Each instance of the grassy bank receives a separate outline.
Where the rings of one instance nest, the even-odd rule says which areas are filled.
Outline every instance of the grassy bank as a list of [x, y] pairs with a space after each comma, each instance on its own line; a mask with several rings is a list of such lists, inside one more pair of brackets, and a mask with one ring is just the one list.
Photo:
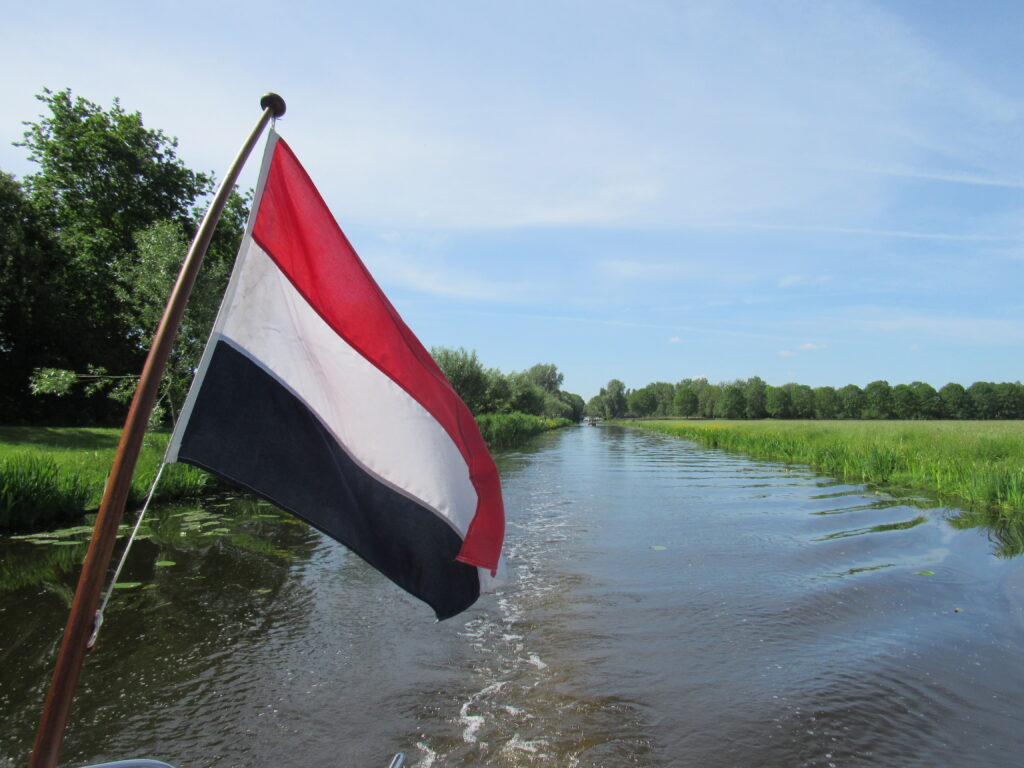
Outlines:
[[511, 413], [509, 414], [484, 414], [476, 417], [476, 421], [486, 442], [491, 449], [511, 448], [521, 445], [530, 438], [544, 431], [571, 425], [571, 421], [563, 418], [549, 419], [522, 413]]
[[1024, 523], [1024, 421], [722, 421], [638, 421], [637, 426], [696, 441], [704, 445], [767, 459], [810, 465], [827, 476], [846, 481], [879, 485], [926, 494], [944, 505], [962, 508], [968, 512], [964, 521], [995, 526]]
[[[0, 530], [25, 530], [57, 525], [78, 519], [88, 510], [98, 508], [120, 435], [119, 429], [74, 428], [0, 427]], [[162, 501], [198, 496], [216, 485], [216, 480], [208, 474], [189, 466], [176, 464], [167, 467], [154, 498]], [[169, 435], [165, 433], [152, 433], [146, 437], [133, 481], [129, 502], [130, 507], [141, 505], [161, 461]]]

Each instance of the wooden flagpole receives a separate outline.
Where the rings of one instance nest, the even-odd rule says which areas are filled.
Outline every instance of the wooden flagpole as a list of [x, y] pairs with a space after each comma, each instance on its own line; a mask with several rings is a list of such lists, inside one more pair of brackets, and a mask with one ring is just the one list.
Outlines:
[[246, 160], [268, 123], [285, 113], [285, 102], [278, 94], [268, 93], [260, 101], [263, 113], [232, 164], [203, 219], [187, 254], [155, 335], [130, 407], [96, 521], [66, 626], [28, 768], [55, 768], [96, 614], [145, 432], [167, 361], [199, 269], [225, 205]]

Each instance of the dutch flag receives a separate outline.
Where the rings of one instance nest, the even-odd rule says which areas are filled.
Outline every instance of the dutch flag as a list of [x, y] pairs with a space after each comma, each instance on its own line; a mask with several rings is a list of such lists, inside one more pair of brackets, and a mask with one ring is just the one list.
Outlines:
[[193, 464], [262, 497], [340, 541], [403, 588], [428, 603], [442, 620], [470, 606], [498, 567], [505, 527], [499, 475], [471, 414], [427, 352], [399, 316], [365, 268], [290, 148], [271, 132], [247, 229], [213, 332], [168, 449], [167, 460]]

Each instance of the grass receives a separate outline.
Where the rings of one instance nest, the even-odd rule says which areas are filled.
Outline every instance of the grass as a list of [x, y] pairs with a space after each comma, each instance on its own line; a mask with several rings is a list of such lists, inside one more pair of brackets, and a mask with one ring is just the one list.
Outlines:
[[[21, 530], [36, 529], [74, 520], [99, 505], [120, 436], [120, 430], [98, 428], [0, 427], [0, 530]], [[216, 486], [216, 480], [207, 474], [190, 466], [175, 464], [166, 468], [154, 498], [161, 501], [198, 496]], [[138, 462], [129, 498], [129, 506], [141, 506], [160, 464], [170, 434], [164, 432], [147, 434]]]
[[636, 422], [637, 426], [696, 441], [708, 446], [762, 458], [809, 465], [828, 476], [838, 479], [923, 493], [943, 504], [967, 510], [966, 522], [996, 527], [1024, 525], [1024, 421], [762, 421], [658, 421]]
[[516, 412], [508, 414], [484, 414], [476, 417], [476, 421], [487, 445], [492, 449], [501, 449], [515, 447], [522, 444], [532, 437], [544, 431], [570, 425], [571, 421], [563, 418], [551, 419]]

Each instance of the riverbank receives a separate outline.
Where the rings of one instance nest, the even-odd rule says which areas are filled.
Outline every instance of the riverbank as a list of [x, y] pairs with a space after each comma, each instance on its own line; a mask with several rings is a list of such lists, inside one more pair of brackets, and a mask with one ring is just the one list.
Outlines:
[[[98, 508], [120, 436], [118, 428], [0, 427], [0, 531], [25, 531], [56, 527], [78, 520], [89, 511]], [[515, 413], [479, 416], [477, 420], [485, 440], [493, 450], [515, 447], [544, 431], [570, 425], [567, 419], [545, 419], [534, 416]], [[154, 501], [165, 502], [199, 497], [222, 487], [221, 482], [208, 473], [184, 464], [172, 464], [167, 467], [154, 494]], [[169, 437], [169, 431], [147, 433], [134, 477], [128, 503], [131, 508], [141, 506], [162, 460]]]
[[942, 504], [965, 510], [957, 522], [964, 525], [984, 524], [999, 529], [1024, 530], [1024, 421], [759, 421], [641, 421], [628, 424], [698, 442], [703, 445], [766, 459], [810, 465], [827, 476], [846, 481], [870, 484], [924, 494]]

